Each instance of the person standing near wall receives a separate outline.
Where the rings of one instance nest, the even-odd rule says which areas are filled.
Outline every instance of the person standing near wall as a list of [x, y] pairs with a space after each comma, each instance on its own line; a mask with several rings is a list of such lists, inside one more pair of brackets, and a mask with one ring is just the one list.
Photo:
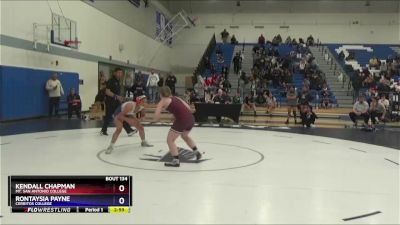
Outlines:
[[172, 73], [168, 74], [167, 79], [166, 77], [165, 85], [169, 87], [171, 91], [172, 95], [176, 95], [175, 88], [175, 84], [176, 86], [177, 81], [176, 77], [172, 74], [170, 74]]
[[81, 117], [81, 100], [79, 94], [76, 93], [74, 88], [72, 88], [71, 87], [70, 92], [67, 98], [68, 104], [68, 119], [71, 119], [72, 117], [72, 113], [75, 112], [79, 120]]
[[124, 96], [128, 97], [129, 98], [130, 96], [131, 88], [133, 85], [133, 75], [132, 73], [134, 72], [127, 72], [125, 76], [124, 83]]
[[147, 85], [146, 85], [148, 88], [150, 100], [150, 103], [155, 103], [156, 101], [157, 96], [158, 92], [157, 87], [158, 89], [159, 75], [152, 70], [150, 75], [147, 81]]
[[46, 90], [48, 91], [49, 95], [49, 116], [51, 119], [53, 112], [53, 108], [55, 112], [55, 116], [60, 116], [58, 115], [59, 109], [60, 96], [64, 95], [64, 91], [61, 83], [58, 79], [58, 75], [57, 73], [53, 73], [52, 78], [47, 81], [46, 86]]
[[[106, 113], [104, 117], [103, 125], [100, 134], [108, 136], [107, 135], [107, 129], [109, 124], [112, 119], [112, 116], [115, 111], [121, 104], [121, 102], [125, 99], [122, 95], [120, 97], [121, 91], [120, 81], [123, 75], [123, 73], [122, 69], [118, 68], [117, 67], [114, 71], [112, 78], [111, 78], [107, 81], [105, 95], [106, 93], [105, 101], [106, 109]], [[137, 130], [133, 130], [129, 125], [127, 122], [123, 122], [123, 126], [125, 130], [128, 134], [128, 136], [131, 136], [137, 132]]]

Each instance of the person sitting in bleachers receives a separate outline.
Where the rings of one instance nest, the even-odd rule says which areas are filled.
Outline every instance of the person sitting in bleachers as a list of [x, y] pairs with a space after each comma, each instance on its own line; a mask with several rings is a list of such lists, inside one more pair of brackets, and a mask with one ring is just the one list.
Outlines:
[[266, 105], [267, 109], [266, 112], [267, 114], [271, 114], [272, 116], [272, 113], [275, 109], [277, 105], [277, 103], [276, 99], [273, 95], [272, 92], [268, 91], [265, 91], [264, 94], [264, 96], [266, 100]]
[[322, 108], [325, 108], [326, 109], [331, 107], [331, 102], [330, 97], [331, 99], [331, 94], [328, 89], [326, 89], [321, 93], [322, 101]]
[[76, 93], [74, 88], [71, 88], [70, 91], [69, 95], [67, 96], [68, 108], [68, 119], [71, 119], [72, 117], [72, 113], [75, 112], [78, 119], [81, 119], [81, 100], [79, 94]]
[[386, 110], [389, 110], [390, 104], [389, 100], [387, 98], [386, 94], [382, 94], [384, 93], [380, 94], [379, 104], [380, 103], [384, 105]]
[[378, 122], [376, 121], [383, 121], [385, 120], [386, 112], [386, 108], [383, 104], [383, 103], [378, 101], [378, 97], [373, 97], [372, 100], [369, 110], [370, 112], [370, 117], [373, 125], [374, 125]]
[[369, 67], [373, 69], [379, 69], [380, 65], [380, 61], [378, 60], [376, 56], [375, 56], [371, 58], [369, 62]]
[[302, 123], [303, 127], [307, 128], [314, 127], [315, 127], [315, 122], [318, 117], [317, 116], [313, 111], [311, 106], [309, 105], [305, 105], [303, 109], [303, 112], [301, 116]]
[[256, 105], [262, 106], [266, 105], [266, 100], [265, 96], [262, 92], [258, 92], [257, 96], [255, 100]]
[[243, 105], [246, 110], [253, 110], [254, 114], [255, 117], [256, 115], [256, 108], [255, 103], [254, 92], [249, 92], [251, 93], [247, 94], [245, 98], [243, 103], [244, 103]]
[[339, 53], [338, 57], [339, 61], [343, 61], [345, 59], [345, 55], [343, 51], [343, 50]]
[[355, 53], [353, 51], [349, 51], [349, 55], [344, 59], [347, 61], [354, 61], [355, 59]]
[[240, 94], [239, 90], [237, 93], [236, 91], [236, 95], [232, 98], [232, 104], [242, 104], [242, 99], [240, 95]]
[[302, 116], [304, 112], [304, 108], [310, 104], [313, 99], [310, 92], [309, 87], [305, 86], [304, 85], [302, 91], [298, 93], [298, 109], [300, 113], [301, 117]]
[[390, 76], [387, 74], [386, 74], [382, 76], [378, 84], [377, 83], [378, 91], [381, 92], [390, 92], [391, 87], [390, 89], [391, 81]]
[[370, 116], [368, 110], [369, 112], [369, 106], [365, 99], [365, 97], [364, 95], [360, 95], [358, 98], [358, 99], [353, 106], [353, 108], [352, 112], [349, 113], [350, 119], [352, 120], [354, 127], [357, 127], [357, 118], [363, 118], [365, 127], [366, 126], [368, 126], [368, 121]]

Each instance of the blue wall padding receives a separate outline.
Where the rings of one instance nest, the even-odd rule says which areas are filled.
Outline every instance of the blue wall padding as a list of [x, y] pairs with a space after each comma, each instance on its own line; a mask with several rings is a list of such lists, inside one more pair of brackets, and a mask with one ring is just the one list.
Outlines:
[[[52, 75], [53, 71], [42, 70], [7, 66], [0, 66], [0, 121], [24, 119], [29, 118], [44, 116], [48, 115], [48, 93], [45, 87], [47, 81]], [[75, 88], [76, 92], [79, 93], [79, 74], [66, 72], [58, 72], [60, 80], [63, 86], [64, 92], [64, 96], [61, 97], [60, 110], [61, 111], [67, 108], [66, 98], [71, 88]]]

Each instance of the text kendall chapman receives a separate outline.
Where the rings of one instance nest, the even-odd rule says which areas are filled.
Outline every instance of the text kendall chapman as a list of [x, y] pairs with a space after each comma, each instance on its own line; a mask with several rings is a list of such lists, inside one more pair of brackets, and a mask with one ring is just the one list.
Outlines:
[[70, 184], [52, 183], [48, 183], [44, 184], [38, 183], [34, 183], [36, 184], [15, 184], [15, 186], [17, 190], [19, 189], [23, 190], [32, 189], [40, 190], [45, 189], [75, 189], [75, 184]]

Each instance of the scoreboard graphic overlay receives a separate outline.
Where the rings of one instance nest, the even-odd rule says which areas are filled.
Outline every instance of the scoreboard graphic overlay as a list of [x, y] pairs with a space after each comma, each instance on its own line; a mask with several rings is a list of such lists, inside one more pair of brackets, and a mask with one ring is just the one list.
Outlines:
[[11, 212], [16, 213], [129, 213], [132, 205], [132, 176], [8, 176], [8, 183], [9, 192], [8, 199], [8, 204], [11, 208]]

